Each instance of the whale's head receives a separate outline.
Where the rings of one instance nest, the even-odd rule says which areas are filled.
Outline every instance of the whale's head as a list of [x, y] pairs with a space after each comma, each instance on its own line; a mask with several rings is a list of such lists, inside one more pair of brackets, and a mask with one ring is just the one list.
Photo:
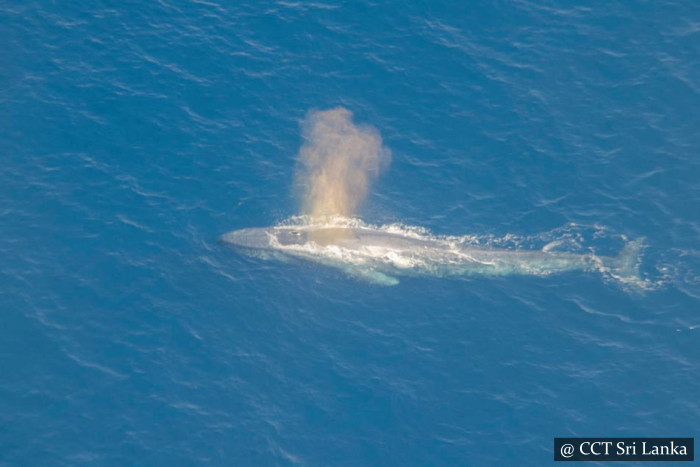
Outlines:
[[220, 242], [247, 250], [278, 250], [301, 245], [312, 244], [323, 247], [331, 245], [346, 246], [358, 239], [352, 229], [339, 227], [289, 226], [278, 226], [265, 228], [246, 228], [227, 233], [220, 237]]
[[219, 241], [238, 247], [249, 249], [262, 250], [273, 249], [276, 244], [285, 246], [292, 245], [300, 245], [307, 242], [307, 233], [301, 229], [289, 228], [269, 227], [271, 228], [247, 228], [234, 231], [224, 234]]
[[271, 248], [271, 240], [272, 233], [270, 228], [246, 228], [229, 232], [221, 236], [219, 241], [237, 247], [249, 249], [267, 249]]

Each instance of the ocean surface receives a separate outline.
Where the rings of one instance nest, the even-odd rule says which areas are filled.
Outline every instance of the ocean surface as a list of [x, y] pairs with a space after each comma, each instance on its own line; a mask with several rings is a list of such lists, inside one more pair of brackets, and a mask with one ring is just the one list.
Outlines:
[[[0, 3], [0, 157], [0, 465], [542, 465], [553, 461], [553, 437], [594, 436], [700, 437], [700, 3], [692, 1], [617, 1], [575, 5], [558, 2], [174, 1], [32, 1]], [[645, 238], [640, 272], [645, 286], [632, 289], [593, 272], [573, 272], [559, 275], [455, 278], [407, 277], [391, 288], [370, 284], [323, 266], [302, 262], [279, 263], [249, 257], [216, 242], [228, 230], [281, 224], [300, 212], [293, 178], [307, 112], [341, 106], [352, 112], [356, 123], [374, 126], [394, 157], [357, 215], [366, 223], [424, 227], [434, 235], [466, 235], [515, 250], [557, 245], [564, 249], [613, 255], [627, 239]]]

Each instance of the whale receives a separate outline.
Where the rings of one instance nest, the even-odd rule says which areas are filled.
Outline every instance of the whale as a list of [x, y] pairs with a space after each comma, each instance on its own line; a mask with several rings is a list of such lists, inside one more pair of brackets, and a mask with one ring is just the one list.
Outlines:
[[442, 277], [497, 276], [520, 275], [546, 276], [574, 271], [599, 273], [626, 283], [639, 281], [640, 252], [643, 247], [643, 239], [629, 240], [616, 256], [601, 256], [591, 253], [581, 254], [551, 251], [546, 248], [539, 250], [526, 250], [473, 245], [456, 236], [436, 236], [419, 229], [380, 227], [360, 223], [339, 225], [321, 223], [302, 225], [282, 225], [258, 228], [246, 228], [229, 232], [220, 237], [220, 242], [232, 246], [245, 253], [259, 258], [286, 261], [296, 259], [338, 269], [350, 276], [377, 285], [392, 286], [398, 284], [401, 276], [413, 277], [424, 276]]

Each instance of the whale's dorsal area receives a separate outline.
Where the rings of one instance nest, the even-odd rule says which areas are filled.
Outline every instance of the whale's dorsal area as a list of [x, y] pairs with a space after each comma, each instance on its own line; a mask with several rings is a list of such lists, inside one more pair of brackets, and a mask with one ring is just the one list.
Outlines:
[[353, 230], [349, 228], [337, 227], [332, 228], [323, 228], [310, 230], [307, 234], [308, 241], [312, 241], [321, 246], [335, 245], [345, 243], [359, 239]]

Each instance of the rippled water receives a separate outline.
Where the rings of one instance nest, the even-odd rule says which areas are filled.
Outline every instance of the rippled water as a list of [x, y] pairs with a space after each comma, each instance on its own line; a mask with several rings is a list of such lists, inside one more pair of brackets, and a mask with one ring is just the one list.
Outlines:
[[[191, 2], [103, 2], [28, 2], [3, 5], [0, 134], [3, 159], [0, 258], [0, 370], [0, 463], [14, 464], [425, 465], [539, 465], [551, 461], [554, 436], [696, 436], [699, 427], [700, 321], [700, 7], [694, 2], [615, 2], [589, 7], [518, 1], [502, 5], [405, 2]], [[237, 228], [275, 225], [299, 213], [292, 184], [296, 153], [302, 143], [300, 124], [309, 110], [337, 107], [351, 109], [356, 121], [376, 127], [393, 154], [393, 163], [376, 184], [361, 214], [366, 223], [424, 226], [436, 235], [467, 235], [513, 247], [541, 248], [552, 242], [612, 255], [626, 238], [646, 238], [641, 274], [655, 287], [634, 294], [590, 274], [468, 279], [404, 278], [394, 287], [377, 287], [315, 264], [276, 263], [243, 256], [217, 243], [219, 235]]]

